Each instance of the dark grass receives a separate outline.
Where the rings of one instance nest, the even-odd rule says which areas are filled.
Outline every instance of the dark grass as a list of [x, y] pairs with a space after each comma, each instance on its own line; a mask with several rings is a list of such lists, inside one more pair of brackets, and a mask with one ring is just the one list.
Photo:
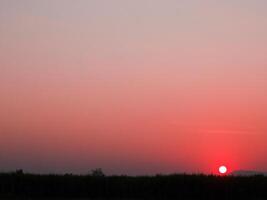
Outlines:
[[267, 199], [267, 177], [261, 175], [246, 177], [225, 176], [203, 175], [193, 175], [179, 174], [167, 175], [145, 176], [105, 176], [100, 174], [90, 175], [74, 175], [70, 174], [62, 175], [47, 175], [25, 174], [22, 172], [14, 173], [0, 173], [0, 199], [100, 199], [128, 199], [126, 200], [135, 199], [201, 199], [205, 200], [238, 199]]

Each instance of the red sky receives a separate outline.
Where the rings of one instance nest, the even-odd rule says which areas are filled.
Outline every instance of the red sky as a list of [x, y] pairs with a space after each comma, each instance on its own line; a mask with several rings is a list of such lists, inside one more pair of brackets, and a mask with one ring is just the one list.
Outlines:
[[212, 1], [171, 1], [165, 2], [157, 0], [134, 1], [126, 0], [102, 1], [94, 0], [90, 1], [80, 0], [74, 3], [70, 0], [46, 1], [42, 2], [31, 0], [20, 1], [1, 0], [0, 6], [0, 170], [6, 171], [20, 168], [32, 172], [65, 172], [84, 173], [94, 168], [100, 167], [109, 174], [133, 174], [189, 172], [217, 173], [217, 168], [221, 165], [226, 165], [230, 171], [241, 169], [262, 170], [267, 171], [267, 163], [265, 162], [267, 138], [267, 73], [266, 68], [267, 36], [267, 24], [266, 3], [262, 1], [243, 1], [239, 0], [216, 3]]

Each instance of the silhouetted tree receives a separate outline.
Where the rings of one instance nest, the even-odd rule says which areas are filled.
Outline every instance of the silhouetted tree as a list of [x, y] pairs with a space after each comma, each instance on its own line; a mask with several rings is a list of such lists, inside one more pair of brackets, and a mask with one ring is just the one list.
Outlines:
[[91, 170], [91, 174], [89, 175], [96, 177], [104, 177], [105, 175], [101, 168], [98, 168]]
[[18, 169], [14, 172], [18, 175], [23, 175], [24, 173], [23, 169]]

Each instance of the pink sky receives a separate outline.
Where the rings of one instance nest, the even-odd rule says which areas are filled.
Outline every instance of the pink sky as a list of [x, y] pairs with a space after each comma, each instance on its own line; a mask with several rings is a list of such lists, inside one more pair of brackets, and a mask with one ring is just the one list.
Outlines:
[[153, 0], [89, 0], [48, 0], [44, 1], [28, 0], [21, 1], [11, 0], [0, 0], [0, 170], [13, 170], [19, 168], [32, 172], [68, 172], [83, 173], [100, 166], [106, 173], [143, 174], [150, 173], [193, 172], [215, 173], [219, 165], [226, 164], [230, 170], [246, 169], [267, 170], [266, 154], [267, 134], [267, 62], [266, 58], [267, 46], [267, 23], [266, 2], [261, 0], [250, 1], [228, 0], [219, 3], [209, 0], [204, 1], [192, 0], [169, 1]]

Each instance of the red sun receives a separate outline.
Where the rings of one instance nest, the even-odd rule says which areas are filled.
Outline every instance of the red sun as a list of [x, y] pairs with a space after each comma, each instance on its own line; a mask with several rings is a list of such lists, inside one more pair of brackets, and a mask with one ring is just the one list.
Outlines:
[[219, 169], [220, 174], [224, 174], [228, 171], [227, 170], [226, 166], [220, 166]]

